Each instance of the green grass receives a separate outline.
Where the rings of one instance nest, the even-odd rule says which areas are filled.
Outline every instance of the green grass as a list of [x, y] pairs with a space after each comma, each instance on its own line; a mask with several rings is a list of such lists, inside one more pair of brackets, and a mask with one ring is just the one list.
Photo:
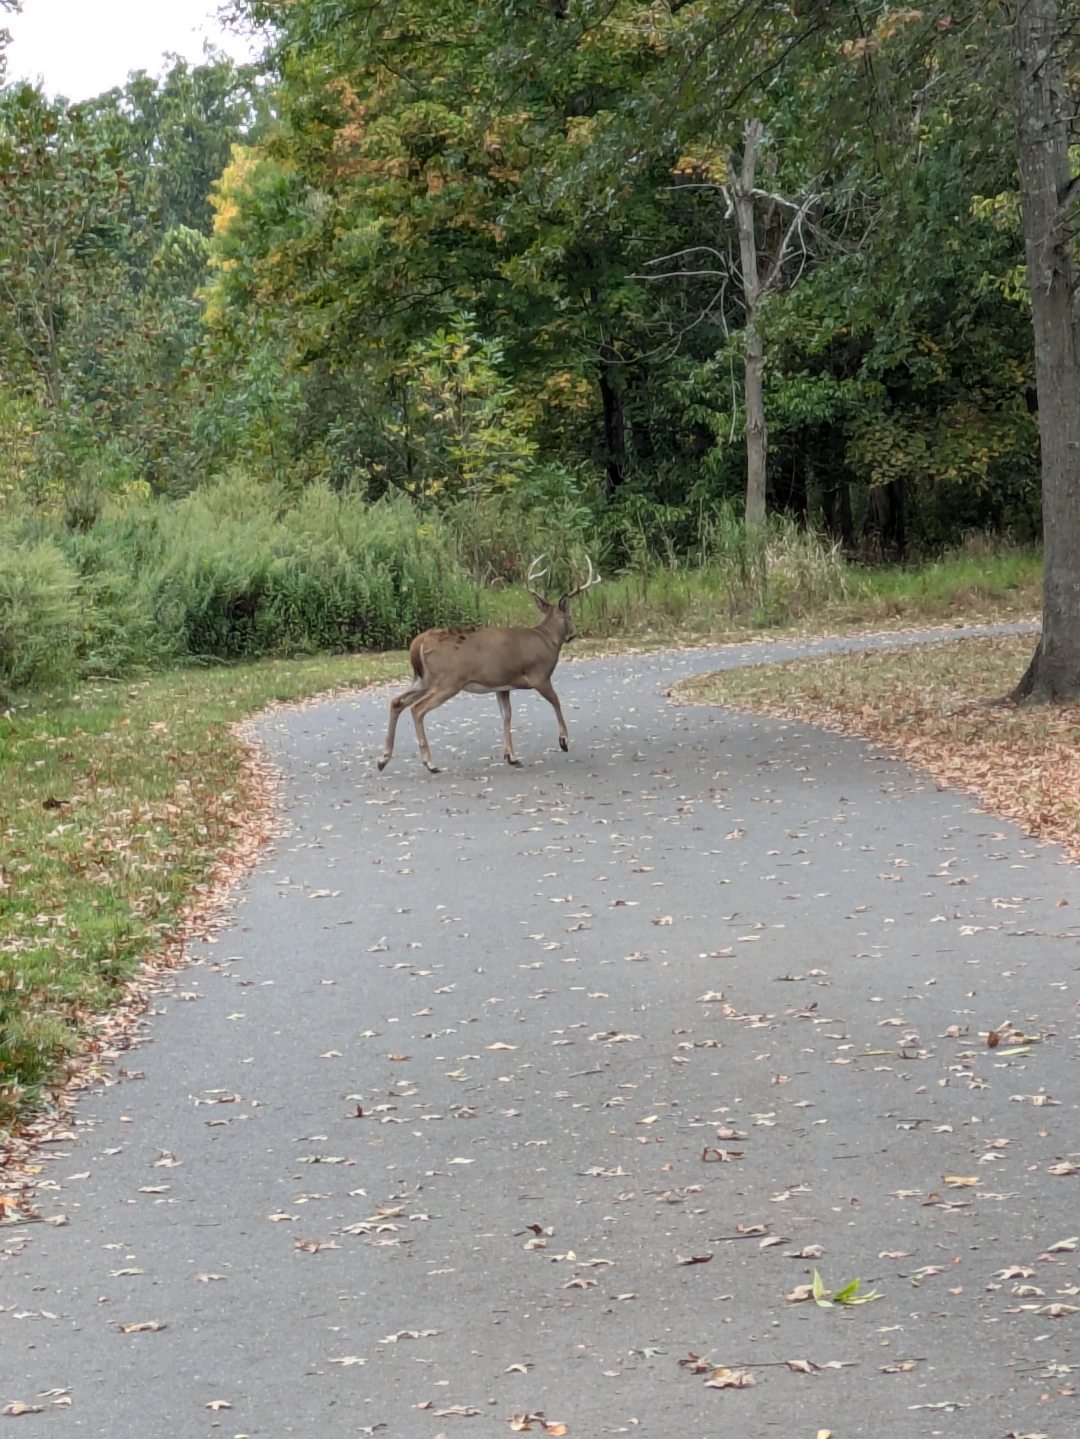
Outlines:
[[[1007, 548], [986, 552], [977, 544], [942, 559], [912, 567], [862, 568], [805, 551], [774, 550], [766, 564], [738, 566], [733, 563], [614, 577], [589, 592], [574, 608], [583, 648], [618, 641], [643, 647], [699, 643], [744, 637], [747, 633], [782, 629], [812, 632], [914, 626], [962, 620], [967, 623], [1029, 618], [1041, 608], [1042, 558], [1032, 551]], [[484, 595], [481, 610], [487, 623], [531, 623], [535, 612], [525, 592], [516, 588]]]
[[[265, 660], [242, 665], [172, 671], [139, 683], [84, 682], [78, 690], [39, 694], [0, 714], [0, 1126], [11, 1125], [63, 1071], [93, 1015], [109, 1007], [143, 958], [175, 936], [183, 909], [233, 847], [245, 811], [244, 746], [228, 726], [271, 703], [402, 676], [408, 668], [404, 654]], [[729, 639], [785, 623], [804, 632], [1008, 618], [1036, 611], [1041, 573], [1037, 557], [1016, 550], [982, 556], [961, 556], [922, 568], [873, 571], [803, 567], [779, 554], [753, 585], [737, 588], [731, 569], [719, 566], [608, 580], [575, 608], [581, 639], [572, 649], [579, 654]], [[481, 608], [488, 623], [533, 623], [536, 609], [520, 588], [485, 592]]]
[[92, 1013], [107, 1008], [146, 953], [156, 951], [175, 933], [180, 912], [233, 846], [245, 811], [242, 744], [229, 725], [269, 703], [398, 676], [408, 667], [404, 655], [273, 661], [209, 670], [186, 670], [134, 685], [84, 685], [76, 694], [43, 695], [0, 716], [0, 1126], [9, 1125], [58, 1076]]

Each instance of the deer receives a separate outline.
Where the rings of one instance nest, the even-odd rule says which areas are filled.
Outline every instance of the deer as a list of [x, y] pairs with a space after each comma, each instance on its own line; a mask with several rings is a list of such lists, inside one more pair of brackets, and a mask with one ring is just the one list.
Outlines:
[[440, 772], [432, 761], [423, 722], [427, 714], [461, 692], [497, 695], [503, 721], [505, 762], [514, 767], [522, 766], [513, 749], [510, 693], [514, 690], [535, 690], [551, 704], [558, 721], [560, 750], [568, 752], [568, 731], [559, 698], [550, 680], [564, 645], [575, 638], [569, 603], [601, 580], [589, 559], [587, 578], [553, 604], [533, 588], [549, 571], [537, 571], [545, 556], [539, 556], [529, 567], [524, 586], [543, 616], [535, 627], [429, 629], [413, 639], [409, 651], [414, 678], [409, 688], [391, 701], [389, 727], [377, 768], [383, 772], [392, 757], [398, 719], [406, 708], [411, 710], [417, 734], [421, 759], [432, 775]]

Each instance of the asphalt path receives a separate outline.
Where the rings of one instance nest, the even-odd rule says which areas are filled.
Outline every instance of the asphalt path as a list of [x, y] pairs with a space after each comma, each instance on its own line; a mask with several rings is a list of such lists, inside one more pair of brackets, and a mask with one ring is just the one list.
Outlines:
[[[803, 726], [669, 702], [669, 686], [695, 672], [841, 647], [836, 640], [564, 663], [555, 675], [570, 726], [571, 753], [559, 753], [551, 709], [535, 695], [514, 703], [520, 771], [504, 765], [495, 699], [462, 697], [428, 721], [438, 777], [422, 770], [407, 720], [390, 769], [375, 772], [390, 691], [341, 698], [266, 718], [261, 733], [284, 771], [287, 832], [238, 893], [234, 921], [176, 977], [118, 1082], [81, 1099], [72, 1133], [42, 1156], [42, 1223], [0, 1228], [0, 1401], [41, 1408], [17, 1420], [27, 1432], [146, 1439], [183, 1435], [424, 1438], [512, 1434], [542, 1413], [552, 1433], [683, 1439], [773, 1436], [1074, 1436], [1080, 1429], [1080, 1185], [1077, 1116], [1080, 881], [1060, 855], [868, 745]], [[857, 1279], [868, 1304], [822, 1306], [796, 1297], [816, 1272], [832, 1294]], [[1032, 1042], [985, 1037], [1007, 1019]], [[737, 1387], [707, 1387], [719, 1367]]]

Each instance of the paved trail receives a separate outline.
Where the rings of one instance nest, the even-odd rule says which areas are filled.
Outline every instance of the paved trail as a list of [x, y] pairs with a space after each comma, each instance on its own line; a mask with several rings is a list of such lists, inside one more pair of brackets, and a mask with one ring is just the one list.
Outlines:
[[[1051, 1247], [1080, 1233], [1080, 1176], [1051, 1172], [1080, 1150], [1077, 1114], [1080, 880], [1074, 867], [866, 745], [803, 727], [667, 702], [666, 687], [693, 672], [832, 646], [778, 645], [567, 664], [556, 674], [571, 730], [571, 755], [559, 754], [550, 709], [533, 695], [516, 706], [521, 772], [505, 767], [494, 699], [455, 701], [428, 724], [440, 777], [422, 771], [405, 725], [392, 769], [374, 773], [387, 695], [343, 699], [268, 720], [263, 731], [287, 773], [289, 833], [241, 892], [235, 926], [180, 976], [134, 1060], [146, 1076], [86, 1097], [79, 1134], [46, 1161], [42, 1209], [71, 1223], [0, 1229], [0, 1400], [45, 1405], [24, 1431], [136, 1439], [188, 1436], [427, 1439], [510, 1434], [510, 1416], [541, 1411], [575, 1436], [640, 1435], [656, 1439], [780, 1436], [1074, 1436], [1078, 1430], [1080, 1251]], [[856, 1277], [883, 1298], [850, 1310], [784, 1302], [817, 1268], [831, 1290]], [[753, 1375], [755, 1387], [717, 1391], [677, 1361], [692, 1353]], [[978, 1035], [1006, 1018], [1041, 1039], [1028, 1054], [989, 1050]], [[793, 1373], [784, 1360], [851, 1366]], [[162, 1330], [124, 1334], [118, 1326], [155, 1321]]]

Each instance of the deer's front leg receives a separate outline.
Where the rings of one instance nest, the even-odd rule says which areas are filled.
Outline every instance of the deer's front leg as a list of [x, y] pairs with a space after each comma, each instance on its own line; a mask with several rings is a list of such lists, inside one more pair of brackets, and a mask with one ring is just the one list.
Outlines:
[[540, 679], [533, 683], [533, 688], [553, 706], [559, 725], [559, 741], [560, 747], [564, 752], [568, 752], [568, 732], [558, 696], [549, 679]]
[[521, 761], [517, 759], [514, 753], [511, 729], [511, 704], [509, 691], [498, 691], [497, 696], [502, 714], [504, 731], [504, 757], [507, 763], [516, 767], [521, 767]]
[[423, 695], [426, 687], [422, 681], [416, 680], [410, 688], [391, 701], [389, 726], [383, 749], [378, 762], [379, 772], [383, 771], [392, 756], [398, 720], [403, 710], [413, 704]]

